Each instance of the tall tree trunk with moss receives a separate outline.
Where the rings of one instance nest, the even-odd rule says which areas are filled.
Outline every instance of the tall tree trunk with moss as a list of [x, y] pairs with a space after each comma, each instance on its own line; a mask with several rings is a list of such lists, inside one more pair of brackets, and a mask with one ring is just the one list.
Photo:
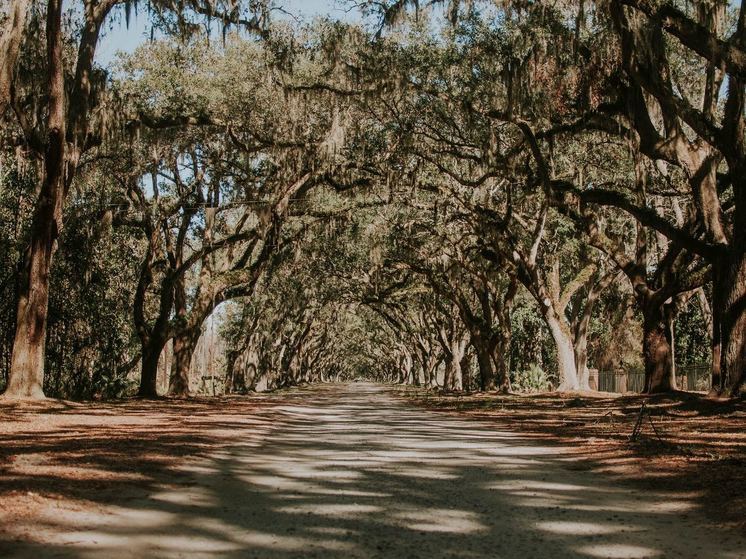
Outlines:
[[[722, 288], [723, 308], [720, 318], [722, 330], [722, 349], [721, 368], [724, 373], [722, 380], [722, 392], [734, 396], [740, 393], [746, 383], [746, 180], [741, 179], [739, 187], [734, 186], [737, 198], [734, 219], [734, 230], [731, 249], [727, 259]], [[722, 287], [716, 285], [715, 289]]]
[[464, 354], [461, 361], [460, 367], [462, 374], [463, 391], [472, 391], [472, 354], [469, 350], [468, 345], [465, 349]]
[[484, 335], [484, 332], [472, 330], [471, 337], [471, 343], [476, 355], [479, 372], [479, 388], [483, 391], [493, 391], [498, 389], [493, 357], [494, 345], [491, 345], [489, 337]]
[[57, 239], [62, 226], [62, 216], [66, 187], [66, 121], [62, 29], [62, 0], [50, 0], [48, 4], [46, 29], [47, 45], [49, 112], [47, 119], [46, 151], [44, 157], [44, 175], [31, 226], [30, 244], [25, 257], [25, 265], [19, 279], [19, 285], [15, 339], [13, 345], [12, 360], [5, 396], [11, 398], [43, 398], [45, 344], [49, 295], [51, 262]]
[[671, 336], [671, 331], [662, 306], [653, 303], [643, 308], [643, 351], [645, 367], [645, 380], [644, 393], [650, 393], [669, 392], [676, 389], [675, 369], [673, 359], [673, 346]]
[[147, 293], [153, 281], [154, 249], [157, 239], [158, 232], [151, 230], [150, 245], [145, 258], [141, 266], [141, 272], [134, 300], [134, 325], [140, 340], [142, 357], [141, 368], [141, 374], [138, 395], [143, 398], [155, 398], [159, 397], [157, 382], [159, 358], [168, 341], [172, 336], [170, 319], [174, 304], [175, 279], [171, 272], [166, 272], [159, 285], [160, 297], [157, 316], [152, 323], [147, 320], [145, 310]]
[[[48, 0], [46, 7], [46, 38], [47, 86], [43, 96], [47, 115], [44, 139], [34, 127], [34, 119], [23, 113], [23, 107], [14, 106], [19, 126], [32, 150], [43, 158], [44, 164], [39, 194], [34, 210], [23, 272], [19, 276], [16, 327], [6, 398], [43, 398], [45, 344], [52, 259], [61, 230], [65, 200], [83, 152], [99, 143], [101, 139], [92, 139], [89, 132], [89, 122], [91, 111], [92, 69], [102, 23], [119, 0], [98, 3], [86, 2], [84, 8], [85, 20], [81, 30], [70, 97], [66, 93], [64, 60], [63, 0]], [[0, 41], [2, 60], [0, 64], [0, 113], [4, 112], [12, 101], [17, 61], [30, 5], [29, 1], [13, 0]]]
[[11, 101], [11, 94], [17, 62], [24, 33], [31, 0], [11, 0], [5, 27], [0, 35], [0, 53], [4, 54], [0, 60], [0, 116], [4, 113]]
[[[727, 99], [724, 113], [725, 155], [732, 179], [733, 199], [734, 205], [732, 235], [730, 240], [726, 268], [722, 276], [724, 283], [723, 307], [720, 315], [723, 341], [721, 362], [724, 375], [723, 379], [724, 383], [723, 392], [734, 396], [740, 394], [746, 382], [746, 115], [746, 79], [741, 75], [730, 74], [729, 78]], [[736, 30], [731, 40], [742, 51], [746, 50], [746, 4], [742, 2], [740, 6]]]
[[181, 397], [186, 397], [190, 395], [190, 374], [192, 359], [198, 343], [199, 338], [199, 334], [189, 333], [176, 333], [173, 338], [173, 359], [169, 381], [168, 395], [172, 396]]

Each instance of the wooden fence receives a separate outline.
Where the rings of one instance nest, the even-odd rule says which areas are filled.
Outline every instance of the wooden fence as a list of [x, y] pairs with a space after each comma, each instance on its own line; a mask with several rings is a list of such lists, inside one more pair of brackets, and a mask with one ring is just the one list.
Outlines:
[[[644, 369], [619, 369], [615, 370], [591, 370], [591, 388], [606, 392], [621, 393], [631, 392], [636, 393], [642, 392], [645, 378]], [[676, 368], [677, 386], [678, 390], [697, 391], [708, 391], [711, 383], [711, 369], [709, 364], [699, 364], [697, 365], [684, 365]]]

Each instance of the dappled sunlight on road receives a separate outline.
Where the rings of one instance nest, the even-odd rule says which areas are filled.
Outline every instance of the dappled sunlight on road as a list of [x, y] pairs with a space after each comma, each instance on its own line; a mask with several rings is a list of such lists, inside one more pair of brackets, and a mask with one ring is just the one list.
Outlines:
[[102, 514], [80, 511], [44, 518], [43, 532], [54, 545], [17, 544], [12, 550], [11, 557], [54, 556], [90, 558], [148, 557], [336, 557], [499, 557], [511, 558], [548, 557], [660, 557], [728, 559], [743, 558], [746, 543], [729, 534], [714, 540], [691, 495], [635, 490], [579, 466], [564, 448], [535, 444], [516, 433], [499, 432], [487, 424], [410, 407], [376, 386], [359, 384], [306, 390], [286, 404], [270, 409], [272, 422], [260, 441], [236, 430], [235, 444], [203, 458], [186, 461], [181, 469], [186, 477], [163, 485], [150, 495], [107, 505]]

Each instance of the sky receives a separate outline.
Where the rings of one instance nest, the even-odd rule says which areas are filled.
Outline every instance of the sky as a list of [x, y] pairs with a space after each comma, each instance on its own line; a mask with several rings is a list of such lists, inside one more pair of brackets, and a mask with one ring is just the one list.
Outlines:
[[[132, 12], [128, 28], [122, 14], [117, 14], [112, 18], [112, 28], [103, 38], [97, 50], [96, 58], [98, 63], [104, 66], [109, 66], [116, 58], [117, 52], [131, 52], [150, 37], [150, 29], [146, 11], [141, 7], [139, 15]], [[340, 20], [354, 20], [360, 17], [358, 13], [347, 13], [341, 6], [340, 0], [281, 0], [280, 4], [288, 12], [294, 16], [303, 19], [311, 19], [315, 16], [322, 15], [328, 15]], [[277, 17], [291, 17], [281, 15]]]

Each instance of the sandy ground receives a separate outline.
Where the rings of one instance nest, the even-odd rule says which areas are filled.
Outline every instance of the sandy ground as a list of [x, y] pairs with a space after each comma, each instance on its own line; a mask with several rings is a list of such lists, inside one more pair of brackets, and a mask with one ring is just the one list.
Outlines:
[[588, 461], [569, 448], [541, 442], [517, 431], [499, 430], [491, 421], [422, 409], [375, 385], [358, 384], [300, 389], [281, 396], [225, 401], [221, 408], [211, 404], [163, 404], [156, 415], [144, 405], [0, 407], [0, 558], [76, 557], [85, 558], [212, 557], [244, 558], [461, 557], [466, 558], [597, 557], [746, 558], [746, 540], [739, 532], [716, 530], [693, 492], [634, 487], [592, 470]]

